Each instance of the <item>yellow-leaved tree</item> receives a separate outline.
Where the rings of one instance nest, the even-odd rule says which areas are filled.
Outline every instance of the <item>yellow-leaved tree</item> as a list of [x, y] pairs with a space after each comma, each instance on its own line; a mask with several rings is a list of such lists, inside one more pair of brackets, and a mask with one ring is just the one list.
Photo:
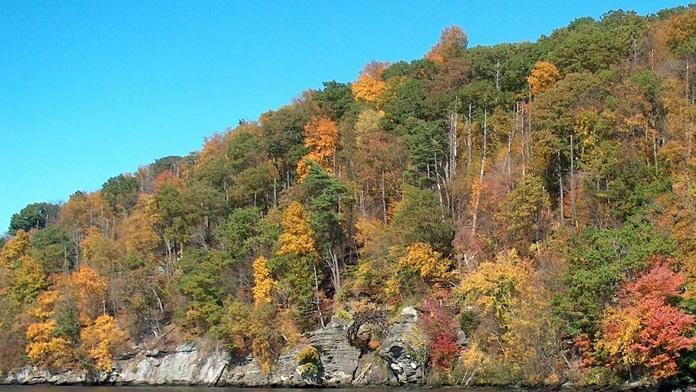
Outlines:
[[406, 254], [399, 259], [398, 263], [399, 269], [409, 268], [418, 272], [421, 278], [429, 282], [441, 282], [447, 278], [448, 272], [451, 266], [450, 260], [443, 257], [441, 253], [434, 250], [431, 245], [424, 243], [416, 243], [406, 248]]
[[26, 347], [26, 353], [30, 360], [41, 367], [65, 369], [73, 367], [77, 359], [77, 355], [71, 342], [67, 336], [59, 331], [58, 324], [54, 318], [55, 308], [56, 304], [61, 294], [56, 290], [43, 291], [38, 297], [35, 306], [27, 312], [36, 320], [27, 327], [26, 336], [28, 343]]
[[57, 278], [53, 287], [38, 295], [36, 305], [28, 310], [28, 314], [34, 321], [27, 327], [26, 336], [28, 341], [26, 352], [31, 361], [40, 367], [66, 369], [73, 368], [79, 365], [77, 346], [93, 361], [95, 366], [104, 371], [111, 371], [111, 360], [118, 346], [126, 340], [126, 335], [120, 328], [112, 316], [105, 314], [105, 303], [107, 288], [106, 280], [90, 267], [84, 264], [79, 270], [68, 276]]
[[12, 297], [17, 303], [22, 304], [30, 303], [36, 298], [38, 294], [48, 286], [45, 272], [41, 264], [36, 261], [32, 256], [21, 256], [17, 262], [12, 274], [10, 285], [10, 293]]
[[553, 63], [546, 61], [537, 61], [535, 64], [530, 74], [527, 79], [531, 91], [534, 96], [549, 89], [560, 79], [560, 71]]
[[16, 233], [13, 237], [6, 242], [0, 251], [0, 266], [8, 268], [13, 268], [16, 261], [27, 252], [31, 245], [29, 236], [25, 231], [20, 229]]
[[81, 243], [85, 260], [91, 265], [106, 274], [115, 267], [115, 263], [121, 255], [121, 250], [116, 242], [106, 236], [95, 227], [87, 229], [86, 234]]
[[82, 325], [88, 325], [95, 317], [104, 312], [104, 302], [106, 298], [107, 288], [107, 280], [92, 268], [88, 266], [82, 266], [78, 271], [72, 274], [66, 283], [69, 294], [74, 301], [78, 311], [79, 316], [79, 320]]
[[149, 260], [154, 260], [157, 254], [157, 250], [161, 241], [159, 236], [155, 228], [157, 221], [156, 209], [154, 202], [154, 197], [150, 195], [141, 194], [132, 213], [128, 217], [122, 226], [123, 230], [122, 236], [126, 251], [140, 254]]
[[272, 303], [272, 299], [271, 295], [276, 283], [271, 276], [266, 257], [260, 256], [253, 261], [252, 265], [254, 282], [254, 286], [252, 290], [254, 298], [254, 304], [256, 305]]
[[283, 255], [289, 255], [318, 258], [316, 248], [314, 232], [309, 223], [309, 218], [307, 212], [300, 202], [292, 202], [286, 209], [283, 214], [282, 225], [283, 230], [279, 238], [279, 247], [276, 254]]
[[481, 313], [488, 313], [493, 315], [503, 322], [507, 322], [516, 299], [527, 280], [529, 273], [522, 265], [516, 249], [499, 254], [494, 262], [489, 261], [481, 263], [475, 273], [469, 275], [463, 279], [459, 289], [467, 304], [476, 308]]
[[112, 359], [117, 349], [126, 339], [126, 335], [117, 324], [115, 319], [108, 315], [101, 315], [88, 325], [82, 328], [80, 335], [81, 347], [94, 362], [98, 369], [108, 372], [112, 370]]
[[387, 67], [389, 63], [372, 62], [367, 64], [361, 72], [359, 78], [351, 86], [351, 90], [356, 100], [360, 100], [368, 102], [377, 102], [380, 98], [387, 86], [382, 77], [384, 71]]
[[[545, 383], [555, 383], [565, 365], [561, 355], [562, 349], [560, 335], [551, 304], [552, 295], [544, 286], [533, 270], [518, 255], [515, 249], [499, 253], [495, 260], [482, 263], [475, 272], [464, 278], [458, 290], [463, 300], [463, 307], [470, 318], [472, 314], [480, 327], [468, 332], [471, 337], [472, 347], [478, 347], [481, 351], [476, 356], [480, 364], [485, 364], [487, 370], [504, 369], [506, 371], [494, 373], [496, 382], [509, 382], [522, 379], [531, 384]], [[494, 380], [479, 379], [478, 382], [489, 382]]]

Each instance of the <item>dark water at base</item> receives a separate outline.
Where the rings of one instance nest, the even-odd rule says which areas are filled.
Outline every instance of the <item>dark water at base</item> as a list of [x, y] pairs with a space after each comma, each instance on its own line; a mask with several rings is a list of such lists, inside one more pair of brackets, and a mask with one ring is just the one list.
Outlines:
[[[238, 392], [280, 392], [278, 391], [299, 392], [309, 391], [314, 392], [335, 392], [341, 390], [337, 388], [310, 388], [306, 389], [292, 388], [249, 388], [227, 387], [218, 387], [180, 386], [182, 387], [168, 386], [68, 386], [36, 385], [28, 386], [19, 385], [15, 386], [0, 386], [0, 392], [209, 392], [213, 391]], [[353, 388], [349, 387], [344, 389], [353, 392], [377, 392], [381, 391], [394, 392], [402, 391], [409, 392], [420, 390], [426, 390], [430, 392], [454, 392], [458, 391], [477, 392], [491, 392], [514, 391], [521, 392], [525, 389], [511, 388], [474, 387], [470, 388], [424, 388], [412, 387], [408, 388], [392, 387], [382, 387], [376, 386], [365, 388]]]

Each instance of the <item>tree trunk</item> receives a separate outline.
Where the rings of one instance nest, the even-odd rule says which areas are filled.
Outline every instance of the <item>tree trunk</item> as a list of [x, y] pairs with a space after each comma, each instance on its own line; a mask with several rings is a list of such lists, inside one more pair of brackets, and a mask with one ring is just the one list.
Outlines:
[[509, 136], [505, 161], [507, 179], [506, 181], [508, 185], [508, 189], [510, 190], [511, 184], [511, 157], [512, 143], [516, 132], [516, 128], [517, 124], [515, 118], [512, 125]]
[[474, 238], [476, 234], [477, 227], [478, 211], [483, 183], [483, 179], [485, 172], [485, 166], [487, 151], [487, 139], [488, 135], [487, 122], [487, 111], [488, 110], [484, 111], [483, 142], [483, 151], [482, 156], [477, 187], [475, 196], [472, 216], [472, 220], [471, 237]]
[[458, 147], [458, 132], [457, 125], [458, 121], [457, 106], [455, 102], [455, 108], [450, 117], [450, 125], [448, 135], [448, 142], [449, 152], [448, 167], [446, 173], [446, 179], [449, 183], [454, 176], [456, 172], [457, 167]]
[[387, 221], [387, 209], [386, 200], [385, 181], [385, 177], [384, 170], [382, 170], [381, 173], [381, 191], [382, 205], [383, 221], [386, 225]]
[[322, 328], [325, 328], [325, 323], [323, 318], [323, 314], [321, 308], [321, 301], [319, 297], [319, 285], [317, 272], [316, 265], [313, 266], [313, 267], [315, 283], [315, 298], [319, 317]]
[[570, 178], [571, 200], [571, 209], [573, 224], [577, 229], [578, 225], [577, 218], [576, 197], [577, 197], [576, 193], [574, 167], [574, 160], [575, 162], [574, 153], [574, 139], [572, 133], [570, 136]]
[[557, 153], [558, 163], [557, 167], [558, 173], [559, 188], [560, 200], [560, 224], [564, 226], [565, 224], [564, 198], [564, 189], [562, 171], [561, 158], [560, 153], [560, 149]]
[[469, 111], [467, 119], [467, 172], [468, 174], [471, 166], [472, 158], [472, 105], [473, 104], [469, 103]]
[[337, 255], [332, 249], [329, 249], [329, 257], [326, 261], [329, 268], [331, 272], [331, 278], [335, 293], [338, 293], [341, 289], [342, 284], [341, 283], [340, 268]]

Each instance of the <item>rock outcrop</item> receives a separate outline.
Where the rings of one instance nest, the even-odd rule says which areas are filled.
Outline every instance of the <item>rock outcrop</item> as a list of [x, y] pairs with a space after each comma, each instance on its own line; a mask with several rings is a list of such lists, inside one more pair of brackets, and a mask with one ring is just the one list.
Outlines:
[[114, 360], [114, 370], [106, 382], [117, 384], [136, 385], [146, 384], [151, 385], [185, 384], [196, 385], [215, 385], [218, 381], [230, 360], [230, 355], [221, 349], [205, 349], [199, 345], [191, 343], [184, 343], [172, 351], [158, 350], [151, 350], [139, 353], [131, 358], [118, 359]]
[[348, 323], [334, 316], [330, 323], [324, 328], [312, 332], [309, 339], [311, 344], [319, 350], [322, 370], [320, 376], [323, 385], [340, 386], [351, 385], [357, 368], [360, 355], [360, 350], [350, 344], [346, 334]]
[[423, 382], [423, 369], [421, 363], [411, 354], [414, 350], [409, 343], [409, 336], [413, 335], [419, 316], [418, 311], [412, 307], [405, 307], [401, 312], [400, 316], [394, 321], [390, 327], [387, 335], [379, 350], [379, 354], [387, 363], [393, 374], [395, 384], [417, 384]]
[[107, 375], [103, 374], [96, 375], [90, 374], [86, 371], [78, 371], [52, 372], [34, 367], [25, 367], [9, 374], [4, 378], [0, 379], [0, 384], [22, 384], [26, 385], [45, 384], [66, 385], [91, 383], [97, 383], [104, 380]]
[[283, 352], [279, 357], [269, 373], [264, 373], [259, 363], [250, 357], [246, 358], [233, 360], [229, 365], [217, 384], [219, 386], [231, 386], [254, 387], [266, 386], [279, 387], [300, 387], [318, 385], [315, 381], [304, 378], [297, 370], [296, 356], [298, 352], [298, 347]]
[[219, 386], [265, 386], [282, 387], [416, 384], [421, 382], [423, 372], [420, 365], [410, 354], [407, 336], [413, 329], [418, 319], [418, 311], [409, 307], [404, 309], [389, 329], [379, 350], [365, 352], [351, 344], [347, 331], [351, 325], [350, 321], [334, 317], [327, 326], [309, 333], [305, 346], [312, 345], [319, 353], [318, 374], [303, 375], [299, 368], [298, 355], [302, 345], [288, 349], [280, 355], [270, 372], [263, 372], [259, 363], [251, 357], [241, 358], [231, 356], [226, 350], [199, 342], [167, 346], [147, 350], [143, 349], [121, 355], [114, 360], [114, 370], [110, 373], [80, 371], [55, 373], [33, 367], [22, 368], [0, 379], [2, 384], [105, 384], [128, 385], [196, 385]]
[[320, 371], [317, 377], [311, 378], [303, 376], [298, 369], [297, 357], [300, 347], [296, 347], [281, 354], [269, 374], [264, 374], [255, 360], [248, 358], [229, 365], [217, 385], [234, 386], [291, 386], [295, 387], [308, 386], [351, 386], [360, 356], [360, 350], [350, 345], [345, 332], [347, 324], [339, 319], [335, 318], [324, 328], [309, 333], [309, 344], [316, 348], [320, 354]]

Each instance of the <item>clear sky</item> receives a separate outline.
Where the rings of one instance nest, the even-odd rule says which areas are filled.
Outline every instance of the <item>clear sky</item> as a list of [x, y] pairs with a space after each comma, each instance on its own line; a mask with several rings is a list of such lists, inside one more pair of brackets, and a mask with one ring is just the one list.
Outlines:
[[581, 16], [598, 17], [610, 9], [634, 10], [643, 14], [678, 5], [686, 5], [687, 1], [660, 0], [506, 1], [499, 0], [419, 1], [306, 1], [295, 0], [259, 1], [147, 1], [56, 1], [0, 0], [0, 233], [5, 231], [11, 215], [28, 203], [37, 201], [62, 202], [76, 190], [97, 190], [108, 177], [131, 171], [162, 156], [185, 154], [199, 148], [204, 137], [290, 101], [304, 89], [320, 87], [324, 80], [353, 81], [364, 64], [373, 60], [409, 60], [421, 57], [438, 38], [441, 28], [457, 23], [469, 34], [470, 46], [533, 40]]

